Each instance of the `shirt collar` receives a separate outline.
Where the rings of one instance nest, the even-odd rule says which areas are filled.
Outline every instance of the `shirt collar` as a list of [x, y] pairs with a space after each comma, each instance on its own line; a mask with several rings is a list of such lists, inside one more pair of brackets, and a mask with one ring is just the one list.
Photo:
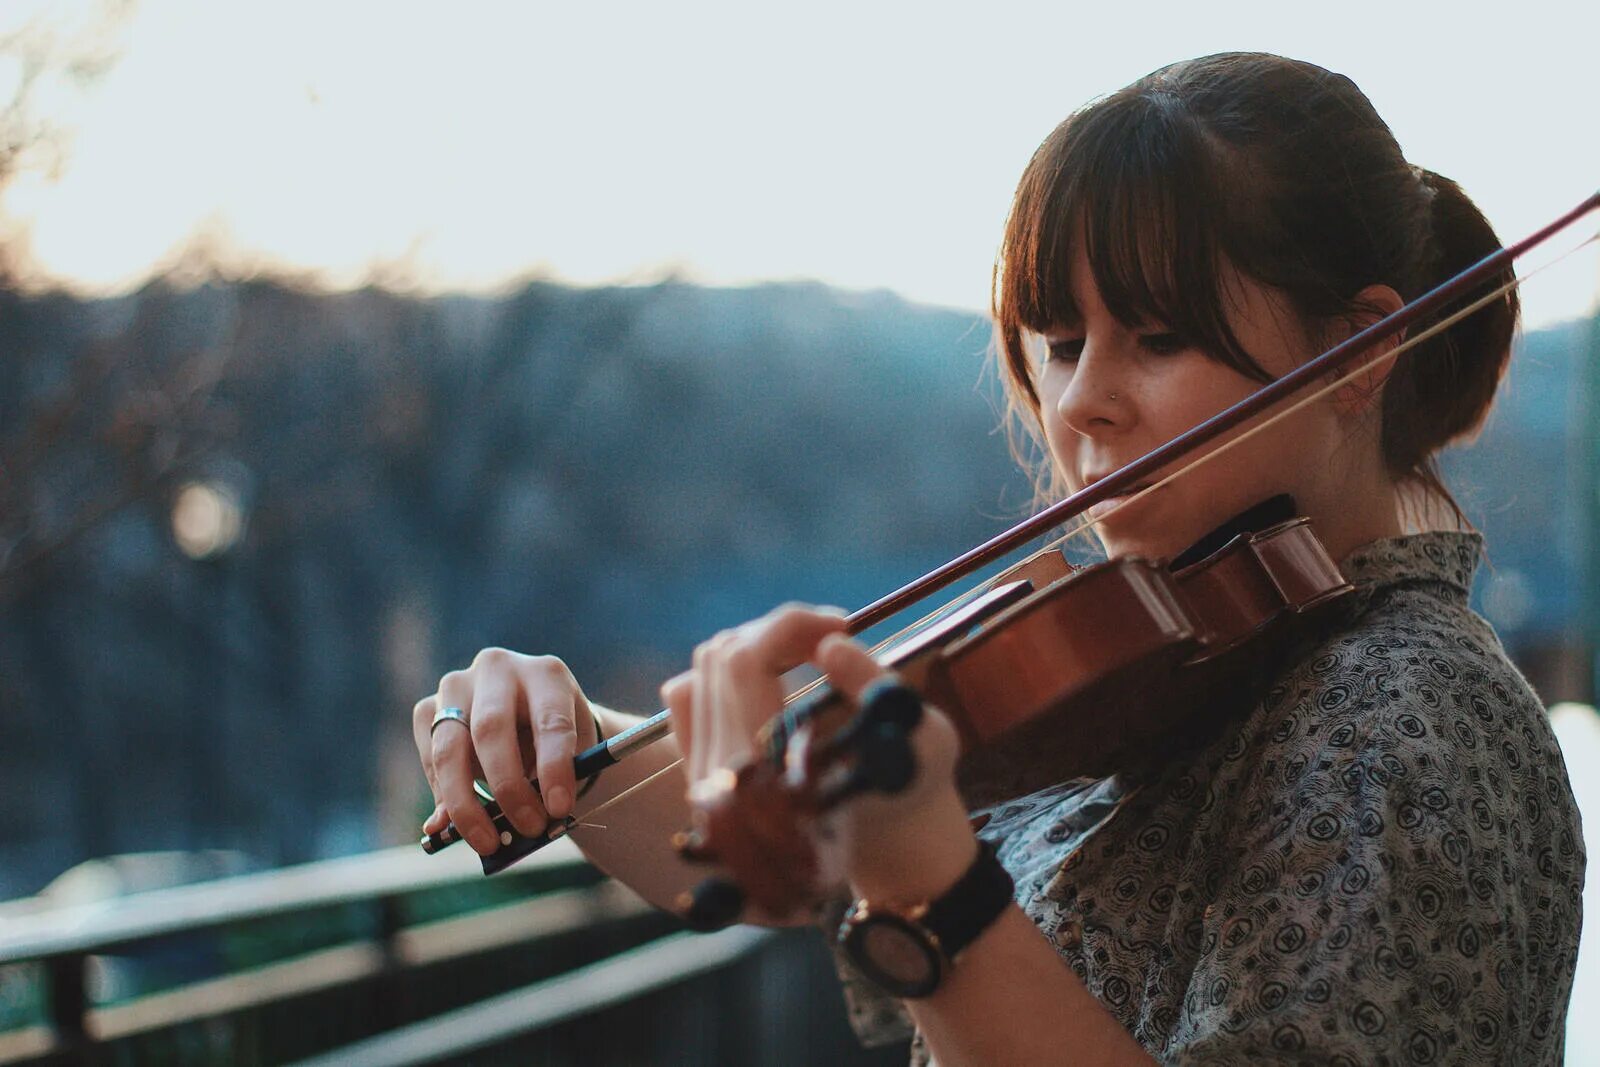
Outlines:
[[1473, 578], [1483, 554], [1484, 540], [1477, 532], [1431, 531], [1371, 542], [1356, 549], [1341, 562], [1341, 570], [1351, 583], [1368, 592], [1396, 584], [1423, 581], [1436, 582], [1448, 588], [1464, 601], [1469, 597]]

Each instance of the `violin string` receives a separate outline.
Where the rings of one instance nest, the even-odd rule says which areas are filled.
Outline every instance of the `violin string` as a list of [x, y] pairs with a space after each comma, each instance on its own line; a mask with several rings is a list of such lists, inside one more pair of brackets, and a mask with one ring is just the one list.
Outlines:
[[[1404, 354], [1588, 246], [1600, 241], [1600, 233], [1596, 233], [1546, 262], [1468, 304], [1413, 336], [1407, 337], [1388, 352], [1360, 364], [1205, 453], [1199, 455], [1151, 485], [1128, 496], [1103, 513], [1055, 536], [1026, 559], [1048, 552], [1189, 471], [1214, 458], [1368, 372], [1391, 364]], [[870, 647], [873, 654], [992, 588], [1007, 572], [1001, 571]], [[606, 829], [604, 825], [587, 821], [684, 762], [681, 755], [642, 780], [585, 812], [574, 824], [573, 828]], [[806, 683], [785, 698], [786, 706], [826, 682], [823, 676]]]
[[575, 821], [571, 829], [608, 829], [606, 825], [589, 822], [594, 817], [674, 768], [683, 762], [685, 758], [681, 755], [659, 769], [615, 795], [587, 810], [580, 816], [575, 816]]

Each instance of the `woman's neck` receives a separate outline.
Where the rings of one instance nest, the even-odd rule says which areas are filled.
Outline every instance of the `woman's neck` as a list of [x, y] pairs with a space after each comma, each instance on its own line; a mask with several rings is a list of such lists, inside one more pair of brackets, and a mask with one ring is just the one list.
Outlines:
[[1401, 519], [1400, 493], [1392, 491], [1365, 495], [1355, 494], [1306, 509], [1313, 528], [1334, 560], [1343, 560], [1359, 547], [1380, 539], [1397, 537], [1413, 531]]

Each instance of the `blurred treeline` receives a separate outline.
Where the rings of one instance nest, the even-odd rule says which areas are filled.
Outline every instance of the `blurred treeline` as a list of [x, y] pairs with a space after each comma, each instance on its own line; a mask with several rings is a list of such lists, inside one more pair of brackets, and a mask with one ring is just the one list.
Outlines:
[[[644, 711], [699, 638], [791, 598], [857, 607], [1020, 517], [1030, 494], [997, 430], [999, 389], [985, 369], [989, 327], [980, 317], [799, 283], [730, 291], [679, 284], [584, 290], [534, 282], [503, 298], [412, 297], [376, 288], [332, 296], [279, 279], [178, 286], [164, 281], [109, 301], [0, 293], [0, 708], [5, 820], [0, 830], [0, 897], [30, 892], [84, 858], [135, 851], [229, 849], [269, 866], [400, 842], [414, 836], [426, 794], [409, 737], [408, 708], [445, 671], [490, 643], [561, 654], [596, 699]], [[1495, 550], [1484, 605], [1549, 700], [1588, 697], [1589, 662], [1580, 627], [1584, 551], [1580, 368], [1589, 326], [1576, 324], [1527, 336], [1507, 398], [1478, 450], [1453, 463], [1454, 484]], [[173, 537], [173, 503], [194, 483], [239, 507], [239, 539], [201, 559], [184, 554]]]
[[[534, 283], [507, 297], [414, 299], [377, 289], [327, 296], [278, 280], [179, 288], [161, 283], [114, 301], [0, 294], [0, 394], [9, 413], [0, 430], [0, 754], [8, 815], [0, 829], [0, 896], [28, 892], [85, 857], [159, 849], [232, 848], [270, 865], [393, 843], [413, 834], [424, 789], [409, 737], [408, 709], [443, 673], [490, 643], [562, 654], [597, 699], [642, 710], [700, 637], [795, 597], [855, 606], [994, 531], [1027, 500], [980, 382], [988, 333], [975, 315], [914, 307], [886, 294], [844, 296], [811, 284], [719, 291], [675, 283], [588, 291]], [[189, 559], [173, 540], [173, 502], [193, 482], [238, 501], [244, 526], [237, 544], [208, 558]]]

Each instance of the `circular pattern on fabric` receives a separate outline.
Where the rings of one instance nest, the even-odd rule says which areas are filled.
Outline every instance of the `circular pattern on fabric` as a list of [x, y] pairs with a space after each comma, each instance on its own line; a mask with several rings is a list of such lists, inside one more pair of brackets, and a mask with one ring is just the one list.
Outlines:
[[1561, 1011], [1572, 982], [1583, 854], [1569, 785], [1542, 706], [1503, 655], [1491, 629], [1467, 607], [1467, 589], [1481, 544], [1472, 534], [1426, 534], [1367, 545], [1340, 565], [1358, 589], [1359, 614], [1274, 680], [1257, 706], [1180, 765], [1157, 772], [1113, 817], [1078, 794], [1022, 816], [1007, 830], [1004, 858], [1052, 873], [1035, 877], [1022, 903], [1088, 988], [1158, 1060], [1183, 1064], [1189, 1043], [1205, 1049], [1205, 1062], [1247, 1062], [1271, 1055], [1336, 1064], [1468, 1062], [1559, 1063]]

